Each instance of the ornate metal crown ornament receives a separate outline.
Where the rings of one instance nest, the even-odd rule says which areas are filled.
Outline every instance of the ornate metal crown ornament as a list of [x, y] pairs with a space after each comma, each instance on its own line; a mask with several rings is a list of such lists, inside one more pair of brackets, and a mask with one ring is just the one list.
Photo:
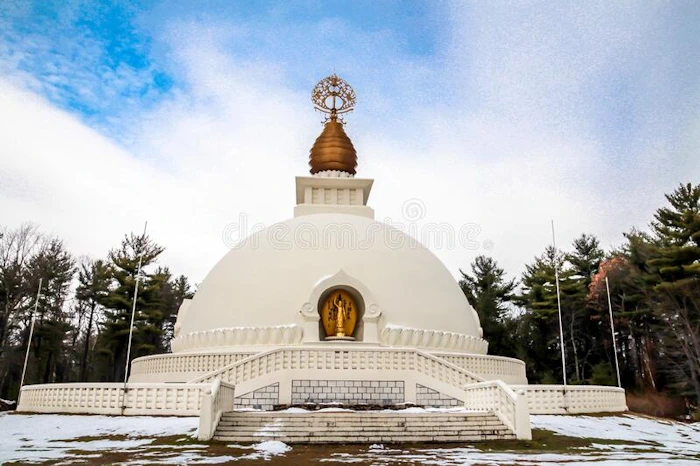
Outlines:
[[353, 111], [356, 101], [356, 97], [355, 92], [349, 84], [335, 74], [334, 74], [323, 79], [317, 83], [313, 90], [311, 99], [314, 105], [315, 109], [328, 115], [324, 122], [331, 120], [337, 120], [344, 124], [341, 115]]

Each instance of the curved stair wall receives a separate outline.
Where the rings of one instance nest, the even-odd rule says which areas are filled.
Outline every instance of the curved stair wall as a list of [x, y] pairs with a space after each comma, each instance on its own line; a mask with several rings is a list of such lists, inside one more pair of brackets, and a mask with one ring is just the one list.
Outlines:
[[517, 359], [505, 357], [488, 355], [457, 353], [452, 353], [430, 352], [434, 355], [443, 359], [476, 375], [485, 380], [501, 380], [508, 384], [518, 384], [522, 385], [527, 384], [526, 367], [524, 362]]
[[[415, 403], [417, 386], [430, 387], [441, 393], [458, 400], [468, 408], [493, 413], [518, 438], [531, 439], [527, 403], [523, 397], [519, 397], [501, 381], [485, 382], [473, 374], [443, 359], [416, 349], [347, 349], [341, 346], [316, 348], [279, 348], [252, 356], [192, 381], [194, 383], [205, 383], [222, 380], [235, 386], [242, 394], [273, 383], [279, 383], [280, 404], [290, 404], [292, 397], [292, 383], [295, 378], [350, 380], [355, 379], [385, 381], [404, 380], [406, 389], [404, 394], [407, 402]], [[474, 393], [480, 396], [469, 396]]]
[[256, 352], [226, 352], [218, 353], [208, 352], [206, 353], [171, 353], [140, 357], [132, 360], [129, 382], [146, 382], [150, 383], [167, 382], [186, 382], [192, 379], [209, 373], [256, 354]]
[[[169, 382], [185, 382], [208, 374], [228, 366], [241, 360], [264, 351], [260, 350], [254, 351], [250, 349], [241, 351], [170, 353], [136, 358], [132, 362], [129, 382], [146, 382], [150, 383]], [[474, 374], [484, 380], [502, 380], [509, 384], [527, 384], [524, 362], [511, 358], [488, 355], [462, 353], [426, 351]]]
[[484, 380], [477, 376], [440, 358], [415, 349], [372, 348], [360, 349], [350, 349], [340, 347], [310, 347], [280, 348], [257, 354], [201, 377], [190, 380], [194, 383], [210, 383], [216, 378], [237, 386], [237, 393], [246, 393], [276, 382], [280, 382], [280, 404], [291, 404], [291, 392], [292, 380], [350, 380], [391, 381], [402, 380], [406, 382], [406, 401], [416, 403], [416, 383], [427, 386], [460, 400], [464, 399], [463, 390], [464, 385], [477, 383]]

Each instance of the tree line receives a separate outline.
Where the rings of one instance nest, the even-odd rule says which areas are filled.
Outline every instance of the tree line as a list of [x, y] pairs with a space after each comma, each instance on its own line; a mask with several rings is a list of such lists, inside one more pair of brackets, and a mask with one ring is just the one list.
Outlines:
[[113, 382], [123, 380], [132, 307], [139, 259], [142, 263], [134, 326], [131, 358], [169, 351], [177, 312], [182, 300], [192, 296], [192, 287], [185, 276], [174, 276], [168, 268], [157, 264], [163, 248], [146, 235], [126, 234], [119, 246], [109, 251], [104, 259], [79, 258], [70, 253], [60, 239], [43, 234], [35, 225], [26, 224], [14, 229], [0, 228], [0, 398], [17, 399], [33, 315], [35, 320], [24, 384], [64, 382]]
[[624, 244], [609, 251], [604, 251], [595, 235], [582, 234], [564, 251], [549, 246], [528, 265], [519, 280], [509, 278], [491, 257], [477, 256], [469, 271], [461, 271], [460, 285], [469, 301], [479, 314], [485, 337], [489, 342], [489, 353], [517, 358], [526, 362], [529, 383], [561, 384], [563, 379], [555, 267], [559, 277], [566, 374], [569, 383], [617, 385], [606, 282], [609, 286], [622, 387], [641, 392], [666, 392], [685, 399], [696, 407], [700, 401], [700, 185], [684, 184], [666, 196], [667, 203], [656, 211], [647, 231], [633, 229], [625, 234]]
[[[631, 390], [674, 393], [697, 406], [700, 398], [700, 185], [687, 184], [666, 195], [667, 204], [656, 211], [647, 231], [634, 229], [625, 234], [625, 244], [605, 252], [595, 236], [583, 233], [566, 251], [548, 247], [528, 265], [519, 279], [507, 277], [494, 259], [484, 256], [477, 257], [467, 272], [462, 271], [461, 288], [479, 315], [490, 354], [514, 357], [526, 361], [529, 383], [561, 383], [563, 379], [555, 269], [559, 277], [566, 376], [570, 384], [617, 384], [605, 278], [609, 284], [622, 386]], [[0, 228], [0, 398], [17, 399], [33, 314], [36, 320], [30, 347], [25, 384], [92, 381], [123, 381], [131, 314], [139, 257], [143, 262], [137, 305], [131, 358], [169, 351], [178, 309], [183, 299], [191, 297], [194, 291], [185, 276], [175, 276], [157, 261], [165, 249], [146, 235], [129, 234], [102, 259], [77, 258], [67, 250], [62, 240], [42, 234], [36, 226], [27, 224], [14, 229]], [[43, 286], [36, 300], [40, 280]]]

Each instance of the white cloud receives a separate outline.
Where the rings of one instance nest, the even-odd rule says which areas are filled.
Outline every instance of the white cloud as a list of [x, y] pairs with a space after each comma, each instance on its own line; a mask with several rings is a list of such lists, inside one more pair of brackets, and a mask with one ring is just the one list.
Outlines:
[[[698, 142], [698, 117], [682, 119], [678, 140], [635, 141], [635, 158], [612, 159], [606, 137], [596, 125], [602, 103], [588, 102], [599, 91], [590, 87], [647, 44], [649, 31], [656, 31], [655, 9], [626, 15], [626, 8], [590, 12], [587, 8], [544, 12], [534, 8], [454, 11], [450, 46], [442, 51], [449, 68], [398, 55], [391, 69], [376, 69], [370, 42], [387, 34], [378, 33], [360, 44], [358, 53], [370, 61], [365, 71], [359, 58], [350, 59], [347, 73], [361, 76], [360, 107], [346, 127], [360, 155], [359, 176], [376, 178], [370, 202], [378, 220], [402, 221], [401, 206], [407, 199], [420, 198], [428, 210], [422, 222], [448, 223], [456, 229], [467, 222], [481, 225], [480, 241], [493, 241], [493, 249], [440, 249], [435, 251], [452, 272], [466, 268], [478, 253], [492, 254], [513, 276], [550, 242], [550, 218], [557, 222], [558, 242], [563, 248], [584, 231], [600, 236], [604, 245], [618, 244], [631, 225], [644, 226], [667, 192], [679, 181], [697, 180], [700, 170], [691, 155]], [[248, 38], [246, 30], [194, 23], [178, 23], [168, 28], [164, 38], [183, 84], [155, 109], [132, 117], [133, 138], [125, 149], [28, 91], [6, 81], [1, 82], [0, 141], [0, 224], [14, 225], [30, 219], [63, 238], [74, 252], [102, 256], [126, 231], [139, 231], [147, 218], [152, 235], [167, 248], [162, 262], [198, 281], [227, 249], [221, 237], [227, 224], [238, 221], [240, 212], [248, 215], [249, 226], [259, 221], [268, 224], [291, 216], [294, 200], [294, 175], [305, 175], [308, 151], [321, 129], [305, 94], [291, 88], [287, 81], [294, 65], [282, 57], [245, 59], [227, 50], [231, 42]], [[662, 148], [677, 147], [676, 163], [669, 164]], [[386, 82], [397, 83], [397, 100], [386, 94]], [[376, 58], [393, 50], [391, 45], [377, 43]], [[445, 102], [424, 101], [425, 94], [444, 95]], [[295, 30], [293, 43], [303, 48], [303, 34]], [[347, 29], [347, 37], [358, 37], [359, 31]], [[432, 80], [440, 91], [423, 87]], [[337, 42], [329, 50], [343, 50]]]

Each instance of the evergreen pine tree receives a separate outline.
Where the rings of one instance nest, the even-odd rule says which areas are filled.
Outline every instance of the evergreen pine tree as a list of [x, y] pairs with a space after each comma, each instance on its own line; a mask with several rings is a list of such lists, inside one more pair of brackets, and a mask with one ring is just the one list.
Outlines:
[[[656, 366], [658, 335], [655, 330], [657, 322], [649, 300], [649, 289], [644, 278], [644, 265], [646, 261], [643, 249], [646, 242], [643, 234], [635, 231], [627, 234], [628, 243], [623, 249], [614, 253], [611, 258], [602, 262], [589, 288], [588, 302], [594, 313], [594, 319], [603, 323], [602, 333], [610, 336], [609, 314], [605, 279], [608, 278], [617, 342], [622, 383], [623, 387], [658, 390]], [[609, 367], [614, 370], [614, 358], [612, 341], [609, 336], [602, 341]]]
[[[46, 242], [39, 252], [27, 262], [27, 282], [38, 289], [39, 279], [42, 279], [42, 290], [37, 308], [35, 328], [30, 352], [35, 358], [32, 362], [32, 371], [28, 371], [28, 382], [38, 383], [61, 382], [66, 381], [68, 376], [68, 366], [65, 356], [64, 345], [66, 336], [71, 327], [68, 316], [64, 308], [74, 273], [74, 262], [70, 254], [65, 249], [61, 240], [51, 239]], [[25, 335], [24, 340], [28, 341], [29, 329], [33, 310], [30, 306], [25, 315]]]
[[678, 187], [673, 193], [665, 195], [671, 207], [661, 207], [655, 214], [651, 227], [656, 239], [656, 249], [652, 257], [647, 262], [647, 269], [656, 279], [654, 287], [657, 313], [660, 319], [667, 327], [669, 335], [663, 341], [664, 355], [668, 358], [667, 373], [681, 393], [693, 397], [696, 403], [700, 401], [700, 185], [693, 185], [689, 183]]
[[472, 274], [468, 274], [460, 270], [462, 278], [459, 283], [468, 300], [479, 316], [484, 335], [489, 342], [490, 353], [498, 355], [516, 357], [516, 349], [513, 343], [513, 320], [509, 315], [508, 303], [512, 301], [515, 285], [515, 280], [506, 280], [504, 270], [498, 267], [494, 259], [484, 256], [478, 256], [471, 265]]
[[557, 253], [553, 247], [549, 246], [543, 255], [535, 258], [534, 263], [526, 265], [526, 270], [521, 281], [522, 285], [521, 294], [516, 298], [516, 302], [523, 307], [525, 311], [521, 318], [519, 331], [520, 343], [524, 349], [521, 359], [525, 360], [528, 373], [528, 379], [533, 383], [559, 383], [562, 379], [561, 373], [560, 344], [558, 321], [557, 297], [556, 293], [554, 264], [556, 260], [560, 269], [563, 264], [563, 256]]
[[[153, 295], [150, 289], [153, 285], [149, 281], [149, 277], [146, 271], [149, 266], [154, 263], [164, 249], [145, 235], [138, 236], [133, 233], [124, 237], [119, 248], [112, 250], [109, 255], [112, 284], [109, 293], [103, 298], [101, 303], [105, 308], [101, 334], [98, 339], [98, 351], [101, 358], [99, 366], [100, 380], [114, 381], [123, 379], [124, 375], [133, 301], [139, 260], [142, 261], [142, 278], [136, 306], [132, 348], [140, 348], [143, 341], [148, 341], [149, 325], [147, 321], [148, 313]], [[130, 359], [136, 357], [136, 352], [132, 351]]]
[[600, 320], [592, 318], [595, 313], [587, 301], [589, 286], [604, 256], [604, 251], [600, 248], [598, 239], [592, 235], [583, 234], [573, 242], [573, 251], [566, 255], [566, 267], [562, 274], [567, 280], [562, 280], [563, 309], [567, 309], [563, 319], [568, 323], [566, 331], [572, 349], [576, 380], [580, 382], [588, 379], [593, 373], [593, 369], [605, 357], [603, 349]]
[[162, 342], [162, 348], [168, 353], [171, 349], [171, 341], [174, 337], [175, 324], [177, 317], [177, 313], [184, 299], [189, 299], [193, 298], [194, 292], [191, 287], [188, 280], [184, 275], [180, 275], [175, 280], [170, 282], [170, 285], [164, 297], [164, 302], [169, 310], [169, 312], [163, 323]]
[[101, 260], [96, 260], [86, 262], [81, 264], [78, 275], [78, 284], [75, 295], [76, 299], [80, 305], [82, 305], [86, 314], [86, 328], [84, 334], [79, 366], [80, 365], [79, 380], [84, 382], [88, 380], [88, 358], [93, 332], [101, 305], [106, 299], [109, 293], [110, 279], [112, 272], [108, 264]]

